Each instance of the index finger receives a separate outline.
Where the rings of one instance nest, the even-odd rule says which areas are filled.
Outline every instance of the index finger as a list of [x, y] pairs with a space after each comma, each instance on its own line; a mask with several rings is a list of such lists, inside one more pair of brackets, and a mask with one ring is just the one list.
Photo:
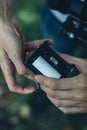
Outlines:
[[33, 86], [29, 86], [25, 87], [17, 83], [15, 75], [14, 66], [13, 65], [6, 55], [4, 55], [3, 60], [1, 64], [1, 68], [5, 77], [8, 87], [10, 90], [10, 91], [19, 93], [23, 94], [27, 94], [35, 91], [37, 89]]
[[45, 86], [54, 90], [59, 90], [57, 89], [62, 90], [67, 89], [72, 90], [70, 89], [75, 89], [79, 88], [80, 84], [79, 86], [78, 79], [77, 81], [75, 77], [71, 78], [63, 78], [59, 79], [49, 78], [44, 76], [38, 75], [36, 75], [35, 78], [41, 85]]
[[48, 41], [48, 43], [53, 44], [53, 40], [51, 39], [43, 39], [41, 40], [36, 40], [29, 42], [25, 42], [23, 45], [24, 50], [29, 51], [31, 51], [35, 49], [42, 44], [44, 43], [42, 42]]

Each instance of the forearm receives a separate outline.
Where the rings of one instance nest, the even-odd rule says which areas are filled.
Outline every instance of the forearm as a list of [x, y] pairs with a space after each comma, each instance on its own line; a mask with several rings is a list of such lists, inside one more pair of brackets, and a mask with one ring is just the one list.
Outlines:
[[0, 18], [4, 20], [8, 20], [12, 18], [13, 16], [13, 10], [14, 0], [0, 0]]

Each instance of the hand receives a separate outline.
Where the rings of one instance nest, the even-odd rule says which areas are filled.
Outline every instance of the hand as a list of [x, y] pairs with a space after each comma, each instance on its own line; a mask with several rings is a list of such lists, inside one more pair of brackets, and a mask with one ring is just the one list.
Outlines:
[[22, 32], [19, 25], [15, 19], [11, 19], [11, 21], [6, 23], [5, 23], [2, 21], [0, 21], [0, 65], [2, 70], [8, 86], [10, 90], [10, 91], [24, 94], [34, 92], [36, 90], [34, 86], [29, 86], [25, 87], [21, 85], [18, 84], [16, 80], [15, 75], [16, 72], [20, 75], [24, 76], [29, 79], [31, 78], [31, 74], [33, 77], [33, 73], [30, 72], [29, 69], [26, 68], [23, 62], [23, 59], [22, 54], [24, 50], [25, 47], [29, 48], [29, 50], [34, 49], [35, 49], [36, 46], [40, 45], [43, 40], [42, 41], [38, 41], [34, 42], [33, 43], [32, 45], [27, 43], [24, 45], [22, 45], [23, 40], [24, 40]]
[[56, 106], [62, 111], [67, 114], [78, 113], [80, 113], [87, 112], [87, 59], [77, 58], [75, 58], [75, 57], [63, 54], [61, 54], [59, 55], [69, 63], [74, 64], [81, 73], [78, 75], [71, 78], [67, 78], [55, 79], [42, 76], [39, 75], [35, 76], [35, 79], [40, 83], [42, 90], [46, 92], [47, 94], [47, 96], [54, 105]]

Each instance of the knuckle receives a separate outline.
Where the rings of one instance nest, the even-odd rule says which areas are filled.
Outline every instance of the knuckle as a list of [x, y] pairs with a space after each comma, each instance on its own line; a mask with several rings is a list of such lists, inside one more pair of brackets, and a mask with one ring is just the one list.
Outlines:
[[53, 98], [54, 96], [55, 98], [55, 92], [51, 91], [49, 91], [48, 95]]
[[84, 91], [83, 91], [79, 94], [79, 98], [82, 100], [85, 100], [87, 97], [87, 93], [86, 95]]
[[85, 74], [81, 74], [83, 75], [79, 75], [81, 76], [77, 78], [77, 83], [80, 88], [86, 88], [87, 86], [87, 76]]
[[11, 92], [15, 92], [15, 89], [13, 87], [9, 87], [9, 89]]
[[51, 88], [54, 89], [56, 89], [56, 85], [55, 82], [52, 82], [51, 84]]
[[16, 85], [12, 85], [14, 86], [9, 86], [9, 90], [12, 92], [18, 92], [17, 89]]
[[86, 99], [87, 98], [87, 94], [82, 88], [81, 90], [77, 90], [76, 93], [74, 90], [74, 93], [72, 97], [73, 99], [82, 101]]

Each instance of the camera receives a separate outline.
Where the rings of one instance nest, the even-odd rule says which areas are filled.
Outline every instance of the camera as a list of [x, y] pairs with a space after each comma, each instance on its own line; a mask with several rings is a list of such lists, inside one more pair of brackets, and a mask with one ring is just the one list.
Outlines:
[[38, 47], [29, 58], [27, 58], [26, 62], [26, 66], [36, 74], [41, 74], [48, 77], [52, 78], [56, 78], [58, 79], [64, 77], [68, 77], [72, 76], [72, 74], [76, 69], [74, 65], [68, 63], [64, 60], [53, 50], [51, 48], [48, 41], [46, 41]]
[[76, 43], [79, 44], [87, 46], [87, 22], [82, 22], [78, 19], [72, 16], [69, 16], [66, 20], [62, 25], [60, 31], [62, 35], [70, 39]]
[[74, 42], [78, 44], [87, 46], [87, 0], [48, 0], [49, 6], [51, 10], [55, 10], [61, 12], [59, 13], [68, 14], [68, 16], [66, 20], [64, 20], [66, 21], [62, 23], [61, 30], [59, 31], [63, 32], [61, 34], [67, 38], [68, 38]]
[[85, 22], [86, 20], [87, 22], [87, 0], [48, 0], [49, 5], [50, 9], [57, 10], [61, 12], [62, 13], [66, 14], [70, 14], [75, 17]]

